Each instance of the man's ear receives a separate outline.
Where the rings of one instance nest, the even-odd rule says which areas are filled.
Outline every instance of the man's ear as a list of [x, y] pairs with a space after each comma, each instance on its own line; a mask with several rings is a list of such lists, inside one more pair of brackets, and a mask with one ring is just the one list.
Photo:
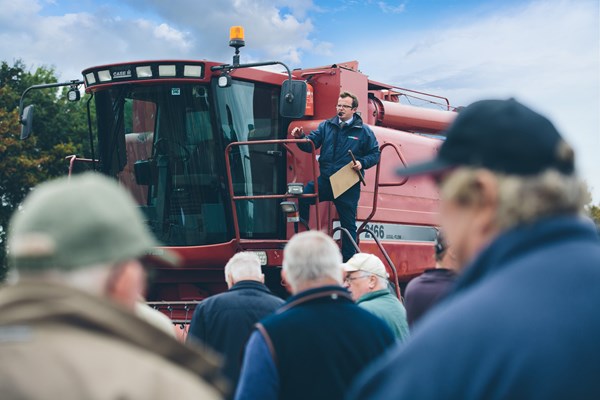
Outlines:
[[107, 297], [128, 308], [133, 310], [137, 301], [145, 295], [146, 285], [145, 271], [141, 263], [137, 260], [130, 260], [119, 264], [113, 268], [107, 282], [105, 293]]
[[281, 272], [281, 283], [291, 295], [292, 292], [293, 294], [291, 286], [287, 280], [287, 278], [286, 271], [282, 269]]
[[372, 274], [368, 277], [369, 289], [372, 289], [376, 287], [377, 286], [377, 282], [378, 280], [376, 276]]
[[228, 288], [231, 288], [235, 283], [231, 274], [232, 273], [227, 273], [226, 277], [225, 278]]

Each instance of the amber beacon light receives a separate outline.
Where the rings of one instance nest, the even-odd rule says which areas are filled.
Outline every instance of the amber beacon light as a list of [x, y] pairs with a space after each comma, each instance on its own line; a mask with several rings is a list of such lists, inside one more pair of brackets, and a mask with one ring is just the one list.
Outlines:
[[232, 26], [230, 29], [230, 37], [229, 46], [236, 48], [235, 49], [235, 53], [233, 59], [233, 65], [237, 67], [239, 64], [240, 55], [239, 49], [245, 46], [244, 35], [244, 30], [242, 26]]
[[230, 29], [230, 37], [229, 46], [236, 48], [236, 50], [240, 48], [245, 46], [244, 35], [244, 28], [241, 26], [232, 26]]

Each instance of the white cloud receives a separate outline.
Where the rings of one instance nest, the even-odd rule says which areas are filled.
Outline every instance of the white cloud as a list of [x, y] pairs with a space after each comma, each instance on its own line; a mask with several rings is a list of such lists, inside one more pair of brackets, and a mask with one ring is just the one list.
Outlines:
[[188, 40], [188, 34], [184, 32], [178, 30], [171, 27], [167, 23], [163, 23], [153, 28], [154, 37], [160, 40], [164, 40], [174, 46], [180, 47], [181, 50], [186, 51], [192, 47], [190, 42]]
[[[493, 15], [474, 17], [466, 15], [459, 21], [448, 22], [446, 27], [428, 31], [402, 32], [386, 35], [394, 39], [382, 40], [376, 47], [367, 42], [353, 44], [352, 48], [338, 51], [342, 58], [361, 59], [361, 69], [377, 80], [447, 96], [455, 105], [465, 105], [482, 98], [514, 96], [550, 118], [577, 150], [579, 170], [593, 188], [594, 201], [600, 202], [600, 164], [597, 153], [600, 148], [600, 52], [599, 9], [597, 1], [539, 1], [514, 7]], [[357, 55], [356, 48], [363, 49]]]
[[11, 61], [20, 58], [30, 66], [53, 65], [61, 74], [62, 80], [77, 77], [83, 68], [94, 65], [137, 59], [168, 58], [203, 58], [229, 62], [233, 52], [228, 46], [228, 26], [243, 25], [246, 29], [247, 48], [242, 49], [242, 62], [270, 59], [276, 59], [297, 65], [306, 51], [325, 53], [331, 48], [330, 43], [318, 41], [310, 37], [314, 27], [306, 13], [316, 8], [311, 0], [256, 0], [225, 0], [218, 3], [206, 0], [175, 0], [168, 2], [156, 0], [130, 0], [121, 3], [120, 7], [131, 7], [136, 16], [133, 20], [123, 9], [100, 4], [98, 9], [79, 13], [54, 16], [42, 16], [43, 7], [49, 3], [33, 0], [0, 0], [0, 59]]
[[380, 1], [377, 3], [379, 7], [384, 13], [388, 13], [397, 14], [404, 12], [406, 7], [404, 3], [402, 3], [396, 6], [389, 5], [389, 4], [383, 1]]
[[[40, 5], [34, 1], [20, 0], [21, 6], [6, 9], [2, 8], [8, 1], [0, 0], [0, 9], [10, 10], [11, 14], [4, 12], [0, 18], [0, 59], [10, 62], [21, 58], [28, 66], [55, 66], [63, 81], [80, 77], [81, 70], [90, 66], [136, 59], [188, 57], [193, 43], [188, 33], [177, 29], [166, 23], [159, 23], [142, 19], [133, 20], [125, 19], [113, 14], [111, 10], [100, 9], [93, 14], [86, 12], [56, 16], [41, 16], [38, 9], [37, 13], [32, 13], [30, 6]], [[8, 27], [6, 21], [13, 21]]]
[[[106, 6], [87, 12], [45, 17], [41, 12], [53, 2], [46, 0], [0, 0], [0, 59], [10, 61], [20, 58], [30, 66], [55, 65], [63, 80], [80, 77], [81, 70], [89, 66], [137, 59], [196, 58], [230, 61], [233, 51], [228, 46], [228, 26], [244, 25], [247, 47], [242, 50], [242, 62], [276, 59], [299, 66], [310, 56], [320, 65], [328, 63], [322, 59], [335, 56], [337, 60], [360, 60], [361, 69], [377, 80], [445, 95], [456, 105], [465, 105], [480, 98], [514, 96], [551, 117], [578, 151], [580, 170], [594, 189], [595, 202], [600, 201], [600, 163], [596, 154], [600, 146], [600, 52], [599, 7], [597, 0], [582, 0], [575, 2], [564, 0], [530, 2], [495, 12], [464, 14], [457, 20], [445, 19], [433, 28], [412, 29], [391, 25], [373, 30], [373, 36], [359, 35], [350, 41], [320, 40], [314, 37], [315, 29], [311, 14], [324, 11], [311, 0], [224, 0], [217, 2], [206, 0], [123, 0], [116, 9]], [[389, 12], [409, 12], [402, 2], [367, 0], [370, 5]], [[342, 7], [365, 2], [340, 1]], [[128, 14], [120, 7], [129, 7]]]
[[0, 9], [3, 11], [0, 14], [0, 19], [1, 20], [3, 27], [5, 23], [9, 23], [14, 20], [13, 16], [18, 15], [26, 16], [35, 15], [43, 8], [39, 1], [35, 0], [0, 0]]
[[327, 46], [311, 37], [314, 28], [308, 15], [309, 11], [318, 9], [311, 0], [224, 0], [217, 3], [207, 0], [177, 0], [166, 2], [159, 0], [129, 0], [125, 2], [138, 10], [153, 10], [173, 27], [185, 27], [195, 39], [195, 46], [190, 50], [203, 57], [222, 60], [230, 60], [232, 50], [227, 47], [228, 37], [228, 26], [241, 25], [245, 27], [247, 48], [242, 51], [242, 60], [266, 59], [277, 58], [285, 62], [298, 63], [305, 52], [316, 48], [321, 49]]
[[302, 1], [296, 0], [280, 0], [279, 3], [282, 6], [287, 7], [291, 9], [294, 16], [300, 19], [304, 19], [309, 12], [319, 8], [310, 0], [306, 0]]

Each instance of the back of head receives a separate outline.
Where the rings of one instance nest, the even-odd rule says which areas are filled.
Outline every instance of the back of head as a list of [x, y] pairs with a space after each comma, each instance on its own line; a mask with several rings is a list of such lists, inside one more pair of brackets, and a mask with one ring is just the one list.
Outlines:
[[264, 276], [262, 273], [260, 260], [256, 254], [252, 252], [241, 252], [234, 255], [228, 262], [225, 267], [224, 274], [229, 287], [238, 282], [244, 280], [250, 280], [262, 282], [264, 281]]
[[435, 247], [435, 261], [439, 263], [444, 257], [447, 251], [447, 244], [441, 232], [441, 231], [438, 230], [436, 234]]
[[341, 266], [342, 262], [341, 254], [338, 247], [335, 243], [332, 238], [321, 232], [315, 231], [309, 231], [297, 234], [289, 241], [284, 250], [284, 256], [283, 269], [286, 275], [286, 278], [294, 293], [298, 291], [298, 287], [323, 280], [332, 280], [340, 285], [342, 284], [343, 274]]
[[69, 178], [62, 178], [41, 184], [33, 190], [23, 203], [22, 210], [15, 213], [10, 221], [8, 235], [8, 257], [9, 265], [18, 271], [32, 275], [44, 273], [50, 270], [71, 272], [88, 266], [109, 265], [140, 257], [148, 253], [156, 243], [144, 224], [142, 216], [132, 198], [117, 182], [96, 173], [88, 173]]
[[[534, 223], [545, 218], [566, 215], [576, 215], [582, 213], [585, 205], [588, 200], [586, 185], [577, 175], [560, 173], [552, 168], [539, 174], [530, 176], [510, 175], [499, 173], [494, 174], [497, 187], [497, 197], [495, 201], [495, 225], [499, 231], [504, 231], [516, 226]], [[479, 171], [473, 168], [463, 167], [456, 170], [444, 183], [441, 188], [442, 196], [446, 199], [464, 207], [480, 207], [485, 196], [479, 185]]]
[[442, 188], [442, 197], [466, 206], [477, 205], [481, 200], [481, 185], [477, 183], [483, 170], [493, 174], [497, 184], [497, 221], [500, 231], [524, 223], [529, 223], [545, 217], [563, 214], [575, 214], [581, 211], [586, 199], [586, 188], [575, 172], [575, 156], [573, 150], [550, 121], [542, 115], [511, 98], [506, 100], [480, 100], [463, 109], [447, 131], [447, 137], [434, 160], [397, 171], [403, 176], [422, 175], [446, 176]]

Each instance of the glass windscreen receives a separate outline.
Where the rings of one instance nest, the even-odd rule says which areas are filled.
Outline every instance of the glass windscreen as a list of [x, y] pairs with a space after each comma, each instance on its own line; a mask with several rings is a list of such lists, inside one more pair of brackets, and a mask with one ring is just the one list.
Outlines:
[[[214, 84], [219, 128], [226, 143], [239, 142], [248, 142], [286, 138], [279, 119], [279, 88], [255, 83], [234, 80], [229, 88], [219, 88]], [[284, 148], [277, 144], [233, 145], [229, 156], [234, 196], [255, 196], [281, 194], [285, 192], [286, 173], [285, 168], [286, 153]], [[236, 201], [236, 207], [241, 238], [282, 238], [285, 233], [285, 222], [279, 206], [280, 199], [251, 199]]]
[[214, 129], [212, 106], [208, 88], [202, 85], [186, 84], [165, 84], [140, 86], [126, 85], [118, 86], [96, 93], [96, 108], [98, 116], [98, 140], [100, 167], [104, 173], [115, 176], [129, 189], [144, 213], [151, 229], [163, 244], [175, 246], [189, 246], [224, 242], [232, 237], [226, 204], [227, 192], [223, 161], [223, 144]]
[[[225, 162], [225, 147], [232, 142], [267, 140], [286, 137], [279, 118], [279, 88], [255, 83], [234, 81], [231, 87], [219, 88], [215, 83], [211, 86], [187, 83], [150, 85], [127, 84], [110, 87], [95, 94], [97, 121], [99, 167], [102, 172], [116, 178], [128, 188], [143, 212], [150, 228], [162, 244], [172, 246], [192, 246], [225, 242], [234, 238], [234, 227]], [[285, 150], [276, 144], [234, 146], [230, 154], [232, 185], [235, 196], [249, 196], [285, 193]], [[285, 220], [279, 208], [279, 200], [252, 199], [235, 202], [241, 238], [281, 238], [285, 236]]]

